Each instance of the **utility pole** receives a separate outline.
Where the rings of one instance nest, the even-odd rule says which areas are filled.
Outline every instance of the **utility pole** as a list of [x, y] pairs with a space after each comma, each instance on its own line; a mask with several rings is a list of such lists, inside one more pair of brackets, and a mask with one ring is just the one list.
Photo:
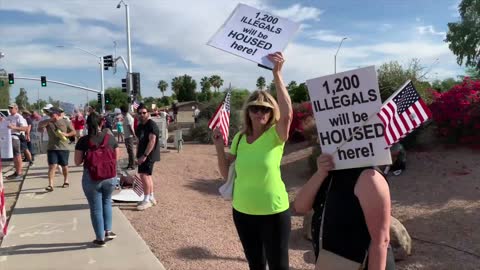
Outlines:
[[102, 114], [105, 114], [105, 100], [104, 83], [104, 63], [103, 56], [100, 56], [100, 64], [101, 82], [101, 106]]
[[[120, 9], [122, 2], [125, 7], [126, 25], [127, 50], [127, 92], [128, 96], [132, 96], [132, 77], [131, 73], [133, 72], [132, 64], [131, 49], [130, 25], [129, 10], [129, 5], [123, 0], [122, 0], [117, 4], [116, 8]], [[131, 111], [131, 104], [129, 104], [128, 109], [130, 113]]]

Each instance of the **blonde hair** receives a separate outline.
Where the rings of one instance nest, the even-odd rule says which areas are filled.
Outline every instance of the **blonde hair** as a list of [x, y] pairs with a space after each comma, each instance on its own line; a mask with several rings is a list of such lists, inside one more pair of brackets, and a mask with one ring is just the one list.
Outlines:
[[280, 113], [278, 104], [274, 97], [269, 93], [265, 91], [261, 90], [257, 90], [250, 95], [246, 101], [244, 105], [243, 112], [242, 111], [243, 117], [244, 126], [242, 132], [242, 133], [247, 135], [251, 135], [253, 131], [252, 122], [249, 115], [248, 107], [252, 105], [252, 103], [267, 103], [272, 106], [272, 111], [270, 115], [270, 118], [266, 125], [267, 129], [278, 122], [280, 118]]

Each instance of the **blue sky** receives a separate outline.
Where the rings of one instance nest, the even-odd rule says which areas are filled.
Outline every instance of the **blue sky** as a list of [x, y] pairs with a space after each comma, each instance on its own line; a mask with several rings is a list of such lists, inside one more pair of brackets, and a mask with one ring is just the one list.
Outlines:
[[[462, 75], [465, 68], [457, 66], [456, 59], [444, 41], [448, 22], [458, 21], [458, 0], [309, 0], [300, 1], [280, 0], [248, 0], [241, 2], [302, 23], [301, 28], [285, 51], [286, 60], [284, 76], [286, 82], [293, 80], [298, 82], [333, 73], [334, 55], [341, 39], [348, 36], [337, 57], [337, 71], [344, 71], [394, 60], [406, 65], [411, 58], [418, 58], [427, 69], [431, 68], [428, 78], [432, 80]], [[100, 55], [115, 54], [126, 58], [125, 8], [116, 9], [117, 0], [65, 0], [45, 1], [23, 0], [0, 0], [0, 51], [7, 55], [0, 60], [0, 67], [19, 76], [32, 77], [46, 76], [50, 79], [99, 89], [100, 78], [97, 58], [72, 48], [56, 48], [57, 45], [76, 46]], [[225, 80], [224, 84], [254, 90], [257, 77], [263, 76], [269, 81], [273, 78], [269, 71], [258, 68], [251, 62], [205, 45], [239, 2], [227, 0], [177, 0], [173, 2], [165, 0], [129, 0], [132, 37], [132, 69], [141, 73], [143, 96], [162, 96], [156, 86], [158, 81], [162, 79], [170, 83], [173, 78], [185, 74], [191, 75], [199, 83], [203, 76], [219, 75]], [[43, 89], [38, 82], [17, 80], [12, 88], [12, 99], [17, 95], [20, 87], [27, 88], [30, 102], [35, 101], [38, 93], [41, 99], [50, 97], [79, 105], [86, 102], [87, 94], [83, 91], [52, 84]], [[105, 71], [105, 87], [119, 87], [126, 70], [119, 64], [116, 75], [111, 71]], [[88, 99], [96, 99], [96, 94], [90, 92]]]

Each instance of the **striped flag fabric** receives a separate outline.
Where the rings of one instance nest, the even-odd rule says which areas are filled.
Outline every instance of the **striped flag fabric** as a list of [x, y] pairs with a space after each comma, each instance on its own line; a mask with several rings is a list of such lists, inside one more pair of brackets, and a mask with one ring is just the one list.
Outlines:
[[136, 109], [138, 108], [140, 104], [135, 101], [133, 103], [133, 108]]
[[222, 135], [225, 145], [228, 145], [229, 130], [230, 110], [230, 101], [231, 91], [229, 90], [226, 95], [224, 100], [219, 106], [215, 112], [213, 116], [209, 121], [208, 123], [208, 127], [213, 130], [217, 127], [219, 127], [222, 134]]
[[398, 90], [383, 104], [379, 113], [377, 114], [383, 123], [385, 128], [384, 135], [388, 148], [403, 138], [430, 118], [432, 117], [431, 112], [414, 87], [413, 83], [409, 80]]
[[0, 161], [0, 239], [2, 239], [7, 233], [7, 219], [5, 205], [5, 192], [3, 182], [3, 176], [1, 168], [2, 168], [1, 159]]
[[144, 195], [143, 184], [138, 174], [135, 174], [134, 178], [133, 187], [132, 187], [134, 192], [140, 197]]

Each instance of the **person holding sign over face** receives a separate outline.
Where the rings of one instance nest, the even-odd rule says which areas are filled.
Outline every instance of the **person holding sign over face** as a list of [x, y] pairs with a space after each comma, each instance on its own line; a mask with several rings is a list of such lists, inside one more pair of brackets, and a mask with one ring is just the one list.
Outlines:
[[[297, 213], [306, 214], [313, 208], [314, 212], [311, 229], [315, 254], [317, 258], [316, 270], [329, 269], [336, 269], [331, 267], [333, 258], [334, 263], [339, 263], [345, 259], [354, 265], [358, 264], [357, 268], [351, 269], [390, 270], [395, 269], [393, 253], [389, 245], [390, 216], [391, 204], [388, 184], [383, 174], [372, 167], [357, 168], [332, 171], [335, 166], [332, 156], [328, 154], [321, 154], [317, 160], [318, 170], [302, 188], [295, 198], [294, 207]], [[363, 264], [365, 268], [358, 268]]]
[[234, 181], [233, 198], [233, 219], [247, 259], [250, 270], [265, 269], [267, 261], [270, 270], [289, 270], [288, 244], [291, 227], [291, 218], [289, 210], [289, 201], [285, 186], [281, 178], [280, 165], [285, 142], [288, 138], [289, 130], [293, 112], [290, 98], [282, 79], [281, 72], [284, 61], [281, 51], [268, 55], [268, 59], [274, 64], [273, 73], [277, 94], [278, 103], [267, 91], [256, 91], [247, 99], [245, 108], [243, 112], [245, 125], [244, 130], [236, 134], [232, 142], [232, 147], [229, 154], [224, 152], [224, 141], [218, 128], [214, 130], [214, 140], [217, 152], [219, 169], [223, 177], [227, 179], [230, 162], [235, 161], [236, 177]]

